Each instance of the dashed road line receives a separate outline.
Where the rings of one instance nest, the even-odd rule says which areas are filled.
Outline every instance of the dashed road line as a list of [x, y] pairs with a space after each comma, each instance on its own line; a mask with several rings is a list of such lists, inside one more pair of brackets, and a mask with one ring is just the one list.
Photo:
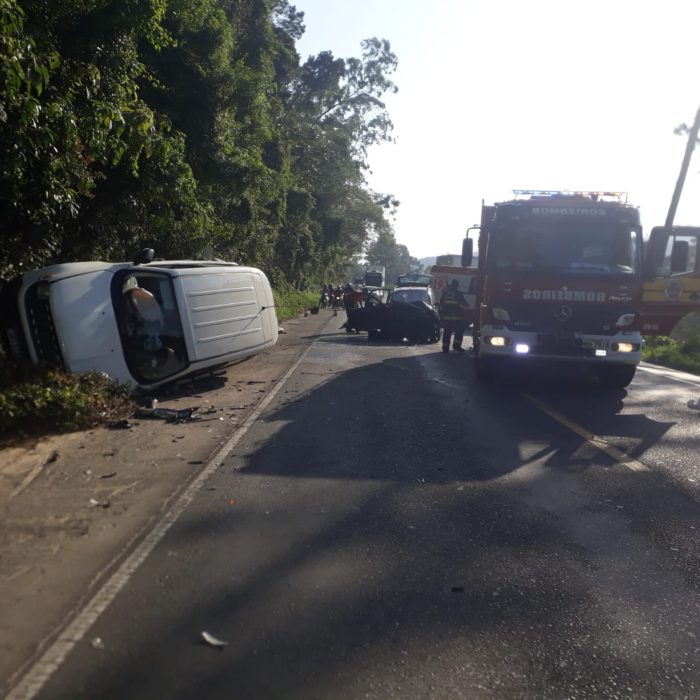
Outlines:
[[590, 445], [603, 452], [622, 465], [633, 471], [640, 472], [646, 472], [650, 471], [648, 467], [608, 442], [604, 439], [592, 433], [583, 427], [571, 420], [553, 408], [527, 393], [523, 396], [543, 412], [570, 430], [583, 438]]

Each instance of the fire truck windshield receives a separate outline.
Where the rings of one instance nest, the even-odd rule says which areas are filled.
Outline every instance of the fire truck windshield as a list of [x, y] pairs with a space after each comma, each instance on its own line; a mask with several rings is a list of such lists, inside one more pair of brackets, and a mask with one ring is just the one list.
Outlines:
[[589, 222], [563, 221], [528, 221], [514, 222], [502, 228], [496, 228], [491, 231], [488, 244], [488, 269], [492, 271], [503, 271], [529, 273], [553, 272], [574, 276], [595, 275], [618, 276], [634, 276], [639, 274], [640, 262], [641, 235], [638, 230], [616, 223]]

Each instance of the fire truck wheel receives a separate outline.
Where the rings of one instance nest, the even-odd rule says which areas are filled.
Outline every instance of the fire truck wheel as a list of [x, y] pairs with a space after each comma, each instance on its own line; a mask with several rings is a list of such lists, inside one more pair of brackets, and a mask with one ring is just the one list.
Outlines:
[[636, 369], [635, 365], [613, 365], [609, 366], [602, 366], [598, 368], [598, 377], [602, 385], [607, 389], [622, 389], [628, 386], [632, 381], [635, 375]]

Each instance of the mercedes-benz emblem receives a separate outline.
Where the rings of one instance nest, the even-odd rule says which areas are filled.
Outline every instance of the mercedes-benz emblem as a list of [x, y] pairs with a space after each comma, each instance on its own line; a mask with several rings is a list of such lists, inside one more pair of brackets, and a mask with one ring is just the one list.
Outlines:
[[555, 319], [560, 322], [564, 322], [568, 321], [572, 318], [573, 314], [571, 307], [566, 305], [561, 305], [554, 315]]

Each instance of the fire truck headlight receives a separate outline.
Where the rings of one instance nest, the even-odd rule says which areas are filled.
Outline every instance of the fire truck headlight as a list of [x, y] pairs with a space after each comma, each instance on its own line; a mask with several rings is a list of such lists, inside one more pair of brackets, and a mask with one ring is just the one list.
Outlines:
[[516, 353], [521, 354], [526, 354], [530, 351], [529, 345], [522, 343], [518, 343], [515, 347]]
[[636, 313], [627, 313], [621, 315], [617, 320], [615, 325], [618, 327], [625, 327], [633, 324], [636, 319]]
[[639, 349], [639, 345], [637, 344], [622, 342], [624, 343], [617, 343], [613, 344], [612, 349], [618, 352], [629, 353]]
[[495, 319], [500, 321], [507, 322], [511, 321], [511, 318], [507, 310], [495, 306], [492, 310], [492, 314]]
[[500, 347], [505, 347], [507, 343], [507, 338], [500, 336], [495, 336], [491, 337], [486, 337], [485, 339], [487, 343], [493, 346]]

